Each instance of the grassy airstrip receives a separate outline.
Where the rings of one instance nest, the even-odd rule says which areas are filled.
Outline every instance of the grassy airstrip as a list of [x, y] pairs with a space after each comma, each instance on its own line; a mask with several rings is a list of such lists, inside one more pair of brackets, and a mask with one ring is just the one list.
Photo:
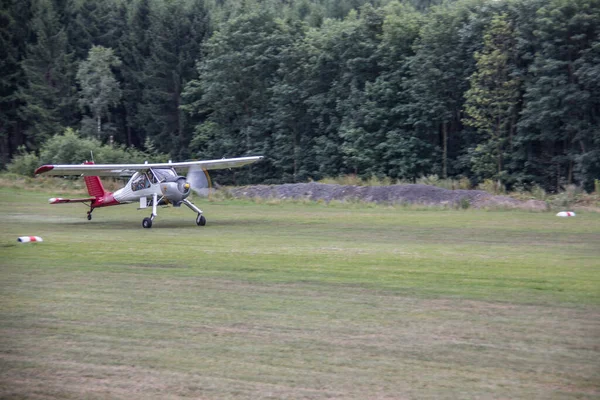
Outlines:
[[[95, 210], [93, 222], [86, 221], [84, 205], [48, 205], [47, 198], [61, 193], [45, 193], [0, 187], [0, 398], [121, 399], [203, 398], [208, 399], [369, 399], [486, 398], [561, 399], [600, 398], [600, 213], [581, 213], [575, 218], [556, 218], [553, 213], [462, 210], [422, 210], [353, 204], [274, 204], [227, 200], [199, 203], [209, 220], [206, 228], [197, 227], [189, 209], [161, 209], [152, 229], [141, 229], [141, 219], [149, 214], [132, 205]], [[17, 244], [20, 235], [40, 235], [45, 241], [39, 244]]]

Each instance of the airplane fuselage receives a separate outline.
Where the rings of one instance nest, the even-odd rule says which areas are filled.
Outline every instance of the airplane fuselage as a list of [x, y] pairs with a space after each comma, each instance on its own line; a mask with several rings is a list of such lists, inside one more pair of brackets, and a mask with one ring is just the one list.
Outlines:
[[156, 195], [161, 204], [170, 204], [178, 205], [191, 194], [190, 186], [186, 182], [185, 177], [178, 176], [174, 169], [170, 168], [152, 169], [152, 168], [147, 171], [136, 172], [130, 179], [124, 187], [111, 194], [107, 194], [98, 200], [98, 207], [110, 205], [121, 204], [135, 202], [142, 198], [152, 199]]

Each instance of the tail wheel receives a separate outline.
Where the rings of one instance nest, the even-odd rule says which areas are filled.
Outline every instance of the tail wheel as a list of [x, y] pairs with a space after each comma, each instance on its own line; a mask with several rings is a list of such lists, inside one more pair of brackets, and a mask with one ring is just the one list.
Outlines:
[[152, 219], [147, 217], [143, 219], [142, 224], [143, 228], [151, 228], [152, 226]]
[[197, 218], [196, 219], [196, 224], [199, 226], [205, 226], [206, 224], [206, 220], [204, 216], [200, 214], [199, 214]]

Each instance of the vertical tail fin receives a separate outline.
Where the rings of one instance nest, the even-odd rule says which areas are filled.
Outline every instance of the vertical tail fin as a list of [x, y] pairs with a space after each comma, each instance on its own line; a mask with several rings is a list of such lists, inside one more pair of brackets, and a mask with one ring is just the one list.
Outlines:
[[106, 193], [105, 189], [104, 189], [100, 179], [98, 176], [85, 176], [84, 179], [90, 196], [99, 197], [104, 196]]
[[[104, 188], [99, 177], [97, 176], [85, 176], [84, 179], [86, 185], [90, 196], [99, 197], [103, 196], [107, 193]], [[86, 162], [83, 164], [95, 164], [92, 162]]]

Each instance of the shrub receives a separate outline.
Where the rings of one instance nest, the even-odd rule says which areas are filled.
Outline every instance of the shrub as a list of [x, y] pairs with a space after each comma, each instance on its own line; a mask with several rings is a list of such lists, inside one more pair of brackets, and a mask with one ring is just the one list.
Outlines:
[[154, 162], [164, 162], [168, 159], [168, 155], [159, 153], [148, 154], [134, 148], [116, 145], [103, 145], [99, 140], [92, 138], [83, 138], [73, 129], [67, 128], [63, 134], [53, 136], [41, 146], [39, 157], [32, 153], [26, 153], [24, 148], [20, 148], [20, 154], [14, 158], [7, 168], [10, 172], [28, 176], [32, 176], [36, 168], [44, 164], [79, 164], [87, 160], [93, 160], [99, 163], [141, 163], [145, 161]]
[[36, 168], [40, 165], [40, 161], [38, 157], [33, 153], [27, 153], [24, 147], [19, 147], [19, 153], [7, 166], [7, 170], [11, 173], [27, 176], [33, 176]]
[[481, 190], [485, 191], [489, 193], [497, 195], [502, 194], [506, 194], [506, 187], [499, 181], [495, 181], [491, 179], [485, 179], [484, 182], [483, 182], [478, 185], [478, 189]]
[[443, 188], [451, 190], [462, 189], [467, 190], [471, 188], [471, 183], [469, 179], [465, 177], [458, 179], [447, 178], [443, 179], [439, 178], [437, 175], [428, 175], [417, 179], [416, 183], [434, 186]]

